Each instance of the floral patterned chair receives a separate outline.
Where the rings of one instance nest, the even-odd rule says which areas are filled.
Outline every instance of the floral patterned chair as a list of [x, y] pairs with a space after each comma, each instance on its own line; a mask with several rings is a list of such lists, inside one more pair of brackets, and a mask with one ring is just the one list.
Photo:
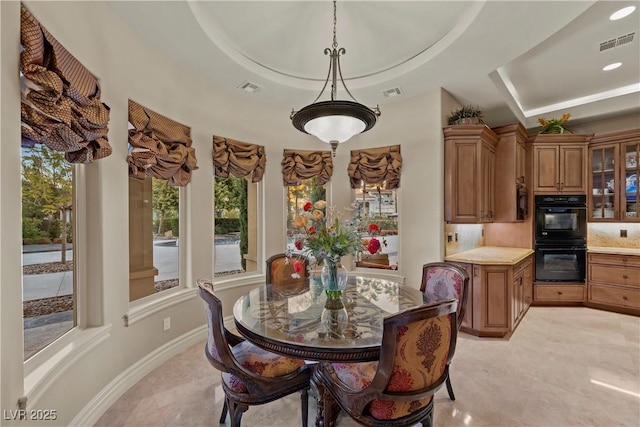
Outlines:
[[269, 291], [274, 292], [282, 296], [289, 296], [299, 294], [309, 289], [309, 262], [308, 258], [302, 255], [287, 256], [284, 252], [272, 256], [266, 260], [266, 283], [270, 285]]
[[225, 395], [225, 401], [219, 423], [224, 424], [229, 412], [231, 427], [240, 427], [242, 415], [251, 406], [270, 402], [301, 390], [302, 427], [306, 427], [308, 418], [308, 393], [311, 369], [305, 364], [304, 360], [286, 357], [266, 351], [231, 333], [224, 327], [221, 301], [214, 295], [212, 282], [200, 278], [197, 282], [200, 296], [204, 301], [208, 325], [208, 339], [205, 345], [205, 354], [211, 365], [221, 371], [222, 385]]
[[[459, 301], [457, 312], [457, 329], [460, 329], [466, 310], [469, 288], [469, 276], [464, 268], [452, 263], [442, 262], [423, 264], [423, 270], [421, 286], [421, 290], [425, 295], [427, 302], [434, 302], [441, 301], [453, 298]], [[456, 400], [449, 377], [447, 377], [446, 384], [449, 396], [451, 400]]]
[[422, 305], [384, 318], [382, 343], [379, 361], [355, 363], [334, 363], [322, 362], [317, 365], [312, 380], [318, 391], [319, 401], [319, 418], [324, 426], [332, 426], [336, 415], [337, 405], [359, 423], [368, 426], [412, 426], [419, 422], [425, 427], [431, 427], [433, 420], [433, 395], [446, 381], [449, 362], [454, 354], [457, 334], [456, 313], [457, 301], [452, 299], [444, 302]]

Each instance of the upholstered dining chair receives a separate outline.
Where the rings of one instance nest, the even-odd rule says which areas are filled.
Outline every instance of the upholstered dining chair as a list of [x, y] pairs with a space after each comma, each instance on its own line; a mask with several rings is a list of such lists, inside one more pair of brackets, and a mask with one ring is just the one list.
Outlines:
[[357, 422], [367, 426], [411, 426], [419, 422], [424, 427], [431, 427], [433, 420], [433, 395], [440, 388], [447, 378], [448, 363], [454, 355], [457, 334], [456, 315], [457, 301], [452, 299], [444, 302], [421, 305], [384, 318], [382, 342], [379, 361], [352, 363], [338, 363], [320, 362], [315, 369], [312, 380], [318, 391], [320, 416], [324, 426], [330, 426], [335, 418], [336, 404]]
[[[466, 270], [456, 264], [445, 262], [435, 262], [423, 264], [423, 269], [421, 285], [421, 291], [425, 294], [427, 302], [434, 302], [441, 301], [453, 298], [458, 300], [457, 317], [457, 328], [459, 331], [466, 312], [466, 307], [468, 298], [470, 278]], [[451, 383], [450, 377], [447, 376], [446, 385], [449, 396], [451, 400], [455, 400], [455, 395]]]
[[232, 427], [240, 427], [242, 415], [252, 405], [259, 405], [273, 401], [298, 391], [301, 392], [302, 427], [307, 427], [308, 413], [308, 393], [311, 370], [302, 359], [291, 358], [272, 353], [258, 347], [230, 332], [224, 327], [221, 301], [214, 295], [212, 282], [201, 278], [197, 282], [200, 296], [204, 301], [208, 327], [208, 339], [205, 345], [205, 354], [211, 365], [221, 372], [223, 390], [225, 394], [225, 401], [220, 419], [220, 424], [225, 423], [228, 412]]
[[[280, 253], [272, 256], [266, 260], [266, 283], [270, 285], [269, 291], [275, 292], [283, 296], [295, 295], [301, 293], [309, 287], [309, 261], [307, 257], [303, 255], [298, 255], [288, 256], [284, 253]], [[300, 271], [295, 271], [294, 266], [298, 261]]]

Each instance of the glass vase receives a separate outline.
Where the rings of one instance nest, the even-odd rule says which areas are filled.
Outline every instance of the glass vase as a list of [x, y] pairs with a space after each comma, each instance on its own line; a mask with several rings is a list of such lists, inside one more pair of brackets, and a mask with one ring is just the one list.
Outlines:
[[348, 274], [346, 269], [340, 263], [340, 258], [334, 258], [326, 257], [324, 260], [321, 272], [321, 278], [323, 286], [327, 295], [327, 299], [340, 299], [342, 295], [342, 291], [346, 288]]

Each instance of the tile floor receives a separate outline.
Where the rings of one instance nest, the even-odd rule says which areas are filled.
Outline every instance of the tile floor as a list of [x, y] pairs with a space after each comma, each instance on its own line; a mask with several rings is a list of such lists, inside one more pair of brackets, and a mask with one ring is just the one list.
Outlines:
[[[599, 427], [640, 426], [640, 318], [585, 308], [532, 307], [510, 340], [479, 338], [460, 333], [450, 372], [457, 401], [449, 401], [445, 386], [435, 396], [434, 426], [595, 426]], [[219, 373], [210, 366], [203, 355], [203, 343], [192, 347], [159, 367], [126, 392], [96, 423], [95, 427], [189, 426], [193, 427], [218, 425], [223, 399]], [[300, 425], [299, 393], [279, 401], [250, 408], [242, 418], [243, 427], [292, 427]], [[345, 427], [358, 425], [342, 413], [336, 426]], [[310, 422], [315, 415], [315, 403], [310, 396]]]

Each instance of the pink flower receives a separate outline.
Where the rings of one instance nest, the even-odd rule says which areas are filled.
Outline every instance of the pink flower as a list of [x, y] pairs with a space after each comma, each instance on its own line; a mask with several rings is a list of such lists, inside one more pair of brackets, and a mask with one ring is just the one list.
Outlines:
[[302, 250], [303, 248], [303, 241], [301, 240], [296, 240], [294, 244], [297, 250]]
[[313, 208], [313, 204], [310, 202], [306, 202], [303, 208], [305, 212], [309, 212]]
[[380, 242], [377, 238], [373, 237], [369, 241], [367, 249], [371, 254], [375, 254], [380, 250], [381, 246]]
[[301, 273], [303, 269], [303, 265], [301, 261], [300, 260], [296, 260], [294, 263], [293, 267], [295, 272], [297, 273]]

